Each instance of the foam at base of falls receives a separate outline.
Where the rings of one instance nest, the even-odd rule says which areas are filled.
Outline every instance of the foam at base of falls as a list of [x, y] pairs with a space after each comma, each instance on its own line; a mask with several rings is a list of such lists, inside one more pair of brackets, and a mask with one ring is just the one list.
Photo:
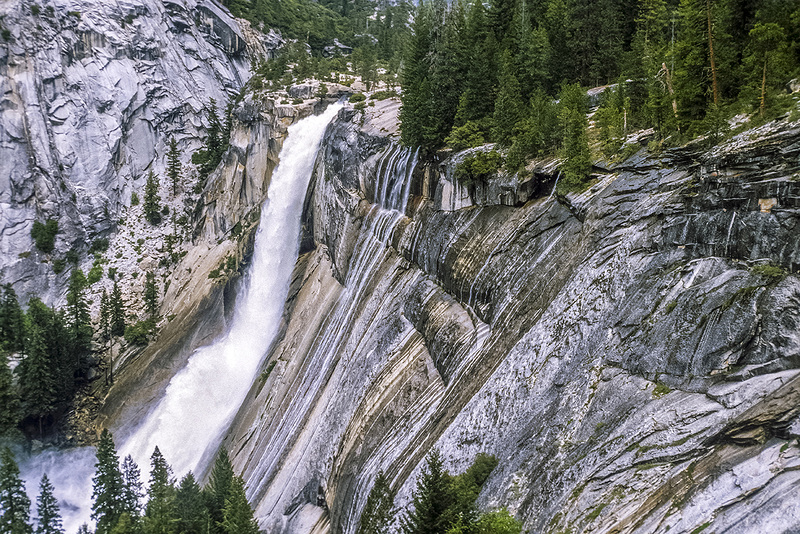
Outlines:
[[[280, 162], [273, 174], [255, 241], [253, 258], [237, 302], [231, 326], [227, 333], [211, 345], [198, 349], [189, 359], [186, 366], [173, 377], [160, 401], [119, 449], [120, 460], [130, 453], [141, 469], [143, 480], [147, 480], [150, 454], [157, 445], [178, 477], [204, 466], [214, 455], [222, 435], [244, 399], [254, 380], [260, 364], [278, 329], [293, 269], [298, 255], [300, 226], [303, 203], [318, 149], [327, 126], [342, 105], [331, 105], [323, 114], [304, 119], [289, 127]], [[83, 523], [90, 523], [91, 489], [95, 466], [95, 450], [89, 448], [44, 452], [21, 463], [26, 486], [34, 502], [42, 474], [46, 473], [53, 483], [62, 508], [65, 531], [71, 534]]]

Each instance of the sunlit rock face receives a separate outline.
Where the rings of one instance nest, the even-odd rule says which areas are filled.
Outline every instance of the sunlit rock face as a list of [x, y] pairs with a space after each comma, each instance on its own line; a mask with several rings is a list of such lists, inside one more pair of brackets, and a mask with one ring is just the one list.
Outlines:
[[[2, 2], [0, 13], [10, 38], [0, 46], [0, 216], [0, 278], [13, 284], [20, 296], [39, 295], [48, 303], [56, 302], [68, 273], [55, 274], [49, 263], [73, 247], [82, 253], [95, 237], [112, 237], [134, 191], [141, 190], [149, 170], [163, 174], [168, 140], [175, 136], [185, 164], [204, 137], [205, 108], [213, 97], [221, 107], [247, 81], [252, 58], [270, 55], [281, 40], [274, 34], [261, 38], [210, 1], [143, 1], [57, 0], [39, 5], [20, 1]], [[60, 230], [52, 257], [40, 253], [33, 245], [30, 234], [34, 220], [57, 219]]]
[[[551, 195], [558, 166], [543, 164], [525, 181], [499, 176], [476, 188], [465, 188], [453, 179], [453, 166], [461, 156], [409, 170], [398, 162], [408, 155], [345, 110], [327, 132], [304, 211], [306, 252], [297, 263], [279, 341], [274, 345], [225, 442], [244, 477], [261, 523], [268, 532], [354, 532], [377, 471], [384, 470], [398, 490], [397, 505], [406, 506], [425, 455], [436, 446], [452, 472], [462, 472], [480, 451], [496, 455], [500, 462], [478, 499], [484, 509], [507, 507], [533, 532], [691, 532], [711, 521], [716, 532], [782, 531], [800, 525], [799, 420], [800, 282], [794, 273], [800, 261], [800, 199], [798, 124], [768, 127], [709, 152], [689, 147], [654, 157], [641, 152], [618, 167], [597, 170], [596, 183], [582, 195]], [[381, 192], [406, 179], [408, 199], [393, 212]], [[783, 270], [756, 267], [770, 262]]]

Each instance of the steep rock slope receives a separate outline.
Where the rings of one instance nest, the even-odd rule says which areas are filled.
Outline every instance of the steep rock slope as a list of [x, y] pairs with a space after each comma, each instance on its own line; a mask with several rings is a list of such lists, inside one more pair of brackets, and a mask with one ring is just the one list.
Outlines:
[[800, 124], [767, 125], [708, 153], [691, 147], [657, 157], [640, 154], [597, 176], [597, 183], [583, 194], [559, 198], [549, 195], [557, 170], [544, 165], [525, 183], [497, 176], [471, 194], [452, 179], [453, 161], [414, 170], [405, 217], [374, 206], [405, 172], [397, 162], [411, 156], [364, 132], [352, 112], [343, 112], [327, 134], [305, 216], [316, 247], [299, 259], [286, 310], [286, 324], [226, 441], [237, 469], [243, 472], [263, 526], [270, 532], [353, 532], [378, 469], [383, 469], [399, 492], [396, 504], [405, 505], [426, 453], [438, 446], [452, 471], [464, 470], [479, 451], [496, 455], [500, 461], [478, 500], [484, 508], [506, 506], [533, 532], [691, 532], [711, 522], [715, 532], [782, 531], [800, 526], [799, 478], [800, 280], [792, 272], [800, 261], [800, 181]]
[[[148, 0], [143, 2], [79, 0], [59, 0], [37, 4], [19, 1], [2, 3], [0, 13], [8, 38], [0, 47], [0, 86], [3, 95], [0, 110], [0, 279], [13, 283], [20, 296], [39, 295], [48, 303], [57, 303], [69, 270], [57, 275], [50, 265], [72, 248], [82, 254], [95, 237], [113, 237], [135, 191], [142, 190], [148, 171], [164, 174], [168, 138], [175, 136], [185, 164], [204, 136], [205, 108], [212, 97], [221, 105], [247, 81], [251, 57], [268, 55], [280, 42], [276, 35], [260, 40], [210, 0]], [[34, 247], [30, 233], [34, 220], [56, 219], [59, 229], [53, 254], [43, 254]]]

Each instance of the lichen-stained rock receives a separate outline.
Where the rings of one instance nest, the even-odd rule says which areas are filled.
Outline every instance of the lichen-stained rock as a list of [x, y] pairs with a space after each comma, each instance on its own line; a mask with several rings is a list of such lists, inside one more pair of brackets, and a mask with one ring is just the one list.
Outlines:
[[378, 470], [383, 470], [399, 493], [395, 504], [406, 506], [427, 452], [439, 447], [451, 472], [463, 471], [480, 451], [496, 455], [500, 461], [478, 499], [482, 509], [506, 507], [532, 532], [686, 532], [778, 532], [800, 528], [799, 475], [800, 281], [795, 273], [800, 258], [798, 188], [798, 125], [776, 122], [759, 129], [757, 142], [742, 134], [709, 153], [691, 146], [655, 157], [642, 152], [602, 174], [583, 194], [551, 195], [558, 172], [556, 161], [536, 166], [536, 183], [525, 184], [500, 175], [475, 188], [456, 183], [451, 170], [461, 156], [419, 167], [413, 175], [408, 210], [390, 220], [374, 206], [376, 177], [387, 142], [352, 112], [343, 112], [327, 133], [304, 216], [311, 250], [298, 264], [296, 282], [285, 311], [286, 329], [265, 360], [265, 378], [254, 387], [225, 442], [250, 486], [258, 517], [268, 532], [353, 532]]
[[[58, 303], [68, 273], [54, 274], [51, 264], [73, 247], [83, 254], [88, 244], [98, 237], [113, 237], [135, 191], [141, 190], [150, 169], [163, 176], [169, 139], [175, 136], [185, 166], [204, 138], [205, 108], [213, 97], [223, 108], [229, 96], [239, 91], [248, 76], [252, 56], [269, 56], [276, 41], [254, 39], [254, 33], [240, 31], [237, 22], [212, 2], [147, 0], [143, 1], [65, 0], [38, 6], [36, 15], [29, 2], [9, 1], [0, 5], [3, 27], [12, 34], [0, 47], [0, 253], [0, 280], [12, 283], [23, 301], [36, 294], [49, 304]], [[55, 251], [47, 256], [34, 247], [29, 233], [34, 220], [57, 219], [59, 227]]]

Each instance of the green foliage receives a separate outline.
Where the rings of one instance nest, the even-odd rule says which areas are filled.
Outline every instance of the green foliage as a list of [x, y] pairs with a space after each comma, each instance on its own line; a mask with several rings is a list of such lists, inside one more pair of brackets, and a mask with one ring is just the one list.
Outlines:
[[205, 147], [192, 155], [192, 163], [198, 166], [198, 172], [200, 179], [198, 186], [202, 188], [208, 175], [218, 166], [222, 159], [223, 154], [227, 150], [229, 141], [229, 136], [224, 136], [226, 129], [229, 135], [230, 114], [226, 115], [226, 124], [224, 128], [220, 120], [217, 110], [217, 102], [212, 98], [207, 109], [207, 116], [208, 126], [206, 132], [206, 136]]
[[31, 232], [31, 236], [35, 243], [35, 246], [41, 251], [45, 253], [50, 253], [54, 249], [55, 239], [58, 232], [58, 222], [54, 219], [49, 219], [44, 223], [38, 221], [34, 221]]
[[175, 491], [171, 469], [157, 446], [151, 456], [150, 481], [148, 491], [149, 498], [146, 506], [144, 518], [144, 534], [170, 534], [175, 532], [174, 528], [176, 519], [174, 507]]
[[561, 167], [563, 175], [559, 185], [563, 191], [580, 190], [585, 186], [591, 167], [591, 157], [588, 142], [586, 108], [587, 104], [585, 92], [576, 84], [564, 86], [560, 94], [558, 115], [561, 134], [561, 155], [565, 160]]
[[502, 68], [499, 83], [499, 89], [493, 115], [493, 123], [492, 136], [501, 146], [510, 146], [513, 139], [515, 127], [524, 115], [520, 85], [514, 73], [514, 65], [510, 51], [505, 50], [501, 59]]
[[32, 534], [32, 529], [29, 523], [30, 501], [25, 492], [24, 485], [20, 477], [19, 469], [12, 453], [8, 447], [4, 447], [0, 455], [0, 532], [7, 534]]
[[181, 481], [175, 496], [175, 506], [176, 528], [179, 533], [189, 533], [206, 534], [209, 522], [208, 513], [203, 499], [203, 495], [200, 488], [191, 472], [189, 472]]
[[43, 419], [49, 416], [55, 410], [58, 397], [57, 378], [55, 374], [57, 370], [50, 356], [45, 343], [43, 330], [39, 324], [33, 321], [28, 321], [26, 347], [26, 356], [16, 370], [19, 377], [20, 398], [22, 402], [24, 416], [38, 420], [39, 434], [43, 434]]
[[370, 97], [370, 99], [375, 100], [381, 101], [386, 99], [399, 97], [399, 94], [394, 90], [380, 90], [382, 91], [377, 91], [373, 93]]
[[19, 399], [13, 383], [13, 375], [8, 363], [8, 358], [4, 352], [0, 350], [0, 438], [12, 434], [20, 420], [21, 412]]
[[132, 192], [131, 199], [131, 206], [136, 206], [139, 204], [140, 200], [138, 195], [136, 192]]
[[101, 263], [96, 262], [89, 271], [86, 276], [87, 282], [90, 286], [91, 285], [97, 282], [102, 278], [103, 272], [103, 268]]
[[231, 485], [226, 498], [223, 510], [222, 532], [225, 534], [259, 534], [259, 529], [254, 517], [254, 513], [246, 498], [244, 487], [244, 483], [241, 477], [235, 476], [232, 480]]
[[393, 503], [395, 495], [390, 486], [387, 478], [382, 471], [379, 471], [361, 514], [359, 525], [356, 534], [382, 534], [388, 531], [394, 516], [394, 508]]
[[661, 382], [657, 382], [653, 392], [653, 397], [659, 398], [667, 394], [672, 391], [670, 387], [665, 384]]
[[487, 152], [478, 152], [467, 155], [456, 167], [454, 171], [455, 177], [467, 187], [477, 183], [483, 182], [498, 171], [502, 165], [502, 157], [495, 149]]
[[461, 126], [454, 126], [447, 138], [445, 140], [446, 145], [457, 151], [479, 146], [485, 143], [484, 135], [476, 121], [468, 121]]
[[96, 238], [92, 243], [88, 251], [90, 255], [94, 255], [99, 253], [103, 253], [107, 251], [109, 247], [109, 242], [107, 238]]
[[52, 261], [52, 265], [53, 271], [55, 275], [61, 274], [64, 270], [66, 266], [66, 260], [62, 258], [57, 258]]
[[169, 148], [167, 154], [167, 176], [171, 184], [173, 196], [177, 195], [181, 171], [180, 153], [177, 146], [177, 142], [174, 137], [171, 137], [169, 143]]
[[505, 509], [488, 512], [480, 516], [473, 530], [474, 534], [520, 534], [522, 530], [522, 524], [517, 520]]
[[439, 532], [446, 532], [454, 523], [455, 519], [450, 512], [450, 508], [454, 501], [454, 497], [451, 491], [451, 477], [444, 468], [441, 456], [438, 450], [433, 450], [427, 459], [427, 465], [422, 471], [417, 487], [413, 494], [412, 504], [413, 509], [406, 512], [401, 520], [402, 532], [406, 534], [423, 534]]
[[760, 276], [767, 280], [770, 284], [778, 281], [785, 277], [787, 273], [781, 267], [769, 264], [759, 264], [751, 267], [750, 271], [754, 274]]
[[127, 343], [132, 345], [145, 346], [149, 343], [150, 336], [154, 334], [156, 326], [153, 319], [147, 319], [136, 322], [135, 324], [126, 326], [124, 333], [124, 337]]
[[109, 313], [110, 329], [111, 335], [116, 336], [124, 335], [126, 329], [125, 308], [125, 304], [117, 280], [115, 280], [109, 300]]
[[224, 519], [225, 502], [228, 497], [233, 484], [234, 474], [227, 451], [223, 448], [221, 448], [216, 458], [211, 473], [208, 485], [203, 490], [204, 498], [211, 521], [211, 527], [210, 532], [214, 534], [224, 534], [225, 531], [222, 526]]
[[23, 350], [25, 342], [25, 332], [24, 315], [20, 306], [15, 292], [11, 284], [5, 284], [0, 290], [2, 297], [0, 297], [0, 351], [6, 350], [12, 352], [19, 352]]
[[158, 288], [156, 283], [155, 274], [151, 271], [146, 272], [146, 278], [143, 297], [146, 311], [151, 318], [156, 316], [158, 311]]
[[145, 217], [149, 223], [155, 225], [160, 224], [161, 220], [162, 220], [160, 211], [162, 206], [160, 205], [161, 199], [159, 193], [159, 182], [157, 176], [151, 170], [148, 175], [145, 187], [144, 206], [144, 213]]
[[37, 499], [37, 518], [38, 526], [36, 530], [36, 534], [63, 534], [62, 522], [58, 502], [54, 495], [54, 489], [45, 473], [41, 480], [39, 490], [40, 492]]
[[141, 502], [144, 495], [140, 470], [137, 464], [133, 460], [129, 454], [123, 461], [121, 468], [122, 478], [123, 482], [121, 496], [123, 514], [121, 518], [126, 516], [131, 523], [140, 517], [142, 511], [141, 506]]
[[93, 478], [92, 511], [92, 518], [97, 522], [96, 534], [105, 534], [110, 533], [112, 528], [117, 524], [124, 510], [123, 488], [124, 484], [122, 475], [120, 471], [118, 458], [111, 433], [103, 429], [97, 448], [96, 474]]
[[354, 103], [362, 102], [366, 100], [366, 96], [362, 93], [353, 93], [355, 94], [351, 94], [349, 98], [349, 102]]

